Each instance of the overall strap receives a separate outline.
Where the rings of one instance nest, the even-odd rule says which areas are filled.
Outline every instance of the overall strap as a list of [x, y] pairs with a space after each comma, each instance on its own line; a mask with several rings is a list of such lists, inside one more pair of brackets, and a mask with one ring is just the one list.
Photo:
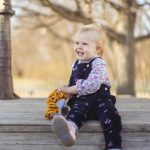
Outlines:
[[76, 60], [72, 68], [72, 71], [71, 76], [69, 82], [68, 86], [69, 85], [70, 86], [75, 85], [75, 83], [77, 75], [80, 71], [77, 69], [81, 68], [78, 66], [84, 65], [85, 67], [86, 63], [89, 67], [88, 66], [89, 69], [87, 70], [91, 70], [92, 68], [92, 63], [95, 59], [99, 58], [103, 59], [100, 57], [96, 57], [92, 59], [88, 62], [80, 63], [79, 64], [79, 60]]
[[69, 82], [68, 86], [71, 86], [75, 84], [74, 77], [73, 76], [74, 74], [73, 73], [76, 68], [77, 70], [77, 67], [79, 60], [76, 60], [72, 68], [72, 70]]
[[100, 57], [96, 57], [92, 59], [91, 59], [89, 63], [93, 64], [92, 63], [93, 61], [98, 58], [103, 59]]

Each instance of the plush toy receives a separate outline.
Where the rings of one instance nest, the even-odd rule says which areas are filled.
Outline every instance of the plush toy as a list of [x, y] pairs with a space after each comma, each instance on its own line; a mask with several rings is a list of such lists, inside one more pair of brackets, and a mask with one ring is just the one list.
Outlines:
[[47, 105], [47, 107], [45, 111], [45, 117], [48, 119], [52, 119], [55, 114], [60, 113], [61, 113], [61, 111], [64, 106], [65, 102], [69, 97], [69, 95], [62, 92], [57, 92], [57, 90], [56, 90], [51, 93], [49, 95], [46, 101]]

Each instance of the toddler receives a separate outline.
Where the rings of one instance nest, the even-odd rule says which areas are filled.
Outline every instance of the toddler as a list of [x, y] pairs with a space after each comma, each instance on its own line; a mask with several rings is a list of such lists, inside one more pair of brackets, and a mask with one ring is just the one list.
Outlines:
[[62, 143], [66, 146], [71, 146], [75, 143], [77, 134], [79, 130], [86, 120], [97, 119], [100, 123], [103, 129], [104, 136], [106, 145], [106, 150], [121, 150], [121, 138], [120, 134], [121, 128], [121, 118], [115, 106], [115, 100], [116, 102], [115, 96], [111, 95], [110, 92], [111, 85], [109, 80], [105, 62], [101, 57], [103, 50], [103, 38], [104, 32], [100, 24], [96, 23], [92, 23], [94, 24], [87, 25], [81, 28], [77, 34], [76, 34], [74, 46], [74, 51], [77, 57], [77, 59], [74, 64], [72, 68], [72, 73], [70, 78], [69, 85], [65, 85], [58, 88], [57, 90], [70, 94], [71, 98], [69, 99], [68, 104], [70, 106], [70, 110], [66, 118], [61, 115], [57, 115], [53, 117], [52, 124], [52, 129], [60, 139]]

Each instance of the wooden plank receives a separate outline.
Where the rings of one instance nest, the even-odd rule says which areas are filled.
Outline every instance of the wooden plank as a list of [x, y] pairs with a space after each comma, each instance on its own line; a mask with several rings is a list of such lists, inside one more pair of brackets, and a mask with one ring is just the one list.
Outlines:
[[4, 150], [98, 150], [102, 149], [100, 150], [104, 149], [99, 146], [87, 145], [89, 146], [78, 145], [71, 147], [65, 147], [61, 145], [40, 145], [36, 144], [38, 145], [1, 145], [1, 149]]
[[[57, 144], [61, 144], [59, 140], [57, 138], [55, 134], [51, 133], [0, 133], [0, 145], [5, 144], [34, 144], [50, 144], [54, 145]], [[100, 143], [104, 143], [104, 139], [103, 134], [99, 133], [79, 133], [77, 137], [76, 145], [99, 145]], [[141, 142], [145, 142], [150, 144], [150, 133], [144, 132], [136, 132], [134, 133], [128, 132], [124, 133], [122, 133], [122, 140], [124, 144], [129, 143]]]
[[[37, 150], [75, 150], [79, 149], [84, 150], [102, 150], [104, 147], [104, 141], [101, 127], [97, 121], [91, 121], [87, 122], [81, 129], [76, 144], [72, 147], [67, 148], [61, 145], [60, 141], [56, 137], [51, 131], [51, 123], [49, 120], [45, 120], [43, 116], [46, 105], [45, 104], [45, 99], [37, 99], [39, 100], [33, 99], [22, 99], [20, 100], [0, 100], [0, 149], [5, 150], [30, 150], [28, 149]], [[150, 150], [150, 119], [149, 115], [150, 111], [150, 99], [136, 99], [131, 97], [129, 98], [120, 98], [117, 102], [117, 107], [122, 117], [123, 125], [122, 140], [123, 138], [123, 150]]]
[[[38, 108], [45, 108], [46, 104], [46, 103], [45, 99], [41, 98], [42, 99], [28, 99], [12, 100], [0, 100], [0, 112], [4, 112], [2, 111], [6, 109], [4, 108], [9, 108], [6, 110], [10, 111], [8, 110], [16, 110], [14, 111], [20, 110], [20, 111], [25, 108], [30, 110]], [[139, 109], [145, 110], [143, 109], [150, 110], [150, 99], [142, 99], [134, 98], [130, 97], [132, 98], [117, 98], [117, 102], [116, 104], [118, 108], [118, 109], [122, 110], [127, 109], [136, 109], [141, 110]]]
[[13, 133], [18, 132], [16, 133], [21, 132], [25, 132], [29, 133], [32, 132], [30, 133], [34, 132], [32, 133], [37, 132], [43, 133], [41, 132], [46, 132], [50, 133], [51, 132], [51, 128], [50, 125], [27, 125], [29, 124], [24, 125], [12, 124], [14, 125], [9, 125], [5, 124], [7, 125], [0, 125], [0, 133]]
[[[43, 99], [31, 100], [33, 99], [22, 99], [20, 100], [0, 100], [0, 112], [32, 112], [43, 112], [45, 110], [46, 104], [45, 100]], [[150, 111], [150, 101], [149, 99], [139, 100], [141, 99], [137, 99], [133, 98], [135, 99], [119, 99], [116, 104], [117, 108], [121, 111], [128, 110], [133, 110], [131, 111], [137, 110], [146, 111]]]
[[[10, 113], [6, 113], [4, 114], [0, 114], [0, 132], [6, 131], [4, 132], [6, 132], [10, 130], [15, 131], [24, 130], [23, 128], [25, 127], [26, 132], [30, 132], [30, 129], [34, 131], [36, 127], [37, 126], [41, 126], [42, 131], [41, 132], [47, 128], [49, 132], [50, 130], [51, 132], [50, 125], [51, 127], [51, 122], [48, 120], [46, 120], [44, 119], [42, 114], [38, 114], [34, 113], [35, 114], [25, 113], [26, 114], [22, 113], [18, 114], [13, 113], [9, 114]], [[122, 117], [123, 127], [123, 131], [150, 131], [150, 120], [149, 113], [145, 112], [142, 113], [140, 112], [135, 113], [131, 112], [126, 112], [126, 113], [121, 115]], [[99, 132], [102, 130], [98, 121], [89, 121], [87, 122], [86, 122], [81, 131], [84, 132]], [[26, 129], [29, 128], [29, 130]]]
[[[34, 124], [36, 125], [25, 124], [21, 125], [15, 124], [2, 124], [4, 125], [0, 125], [0, 133], [7, 132], [5, 133], [10, 132], [53, 132], [51, 131], [51, 127], [50, 123], [49, 125], [42, 125]], [[144, 124], [140, 123], [142, 124], [137, 123], [131, 124], [127, 123], [129, 124], [124, 123], [123, 126], [123, 127], [122, 131], [125, 132], [150, 132], [150, 125], [148, 124]], [[92, 121], [92, 122], [85, 124], [80, 130], [80, 132], [85, 133], [90, 133], [95, 132], [93, 133], [99, 132], [97, 133], [102, 132], [102, 129], [98, 122]]]
[[[4, 150], [104, 150], [104, 147], [102, 146], [96, 146], [90, 145], [86, 146], [80, 145], [76, 145], [72, 147], [66, 147], [59, 145], [1, 145], [1, 149]], [[149, 147], [150, 145], [147, 145], [143, 146], [139, 144], [135, 146], [130, 146], [129, 144], [129, 147], [125, 148], [122, 149], [124, 150], [149, 150]], [[140, 144], [145, 144], [143, 143], [142, 143]]]
[[[18, 144], [23, 145], [21, 144], [26, 145], [24, 144], [32, 145], [41, 144], [39, 145], [45, 144], [54, 145], [61, 144], [59, 140], [57, 138], [53, 133], [0, 133], [0, 145], [6, 144], [6, 145], [10, 144], [13, 145], [17, 143]], [[103, 135], [99, 133], [100, 134], [88, 133], [80, 133], [78, 137], [76, 143], [78, 145], [93, 145], [97, 146], [101, 144], [99, 143], [104, 143], [103, 136]]]
[[[3, 131], [7, 132], [11, 131], [14, 132], [19, 132], [19, 130], [21, 130], [27, 132], [33, 131], [37, 132], [37, 131], [36, 127], [42, 130], [38, 132], [42, 132], [46, 131], [49, 132], [50, 121], [45, 119], [44, 117], [45, 103], [45, 99], [39, 99], [35, 100], [31, 99], [22, 99], [20, 100], [0, 100], [0, 132], [4, 132]], [[117, 103], [122, 119], [123, 127], [123, 131], [150, 131], [150, 116], [149, 118], [150, 110], [150, 100], [146, 99], [141, 99], [129, 98], [127, 99], [119, 99]], [[81, 132], [101, 132], [101, 128], [98, 122], [87, 122], [83, 128], [82, 127]]]
[[[80, 149], [84, 150], [86, 148], [90, 150], [90, 149], [94, 148], [94, 150], [97, 149], [102, 149], [104, 146], [103, 134], [91, 133], [80, 133], [74, 146], [70, 148], [68, 148], [64, 147], [56, 137], [55, 135], [47, 133], [4, 133], [0, 133], [0, 148], [8, 150], [22, 149], [26, 149], [28, 148], [33, 150], [36, 148], [40, 150], [43, 148], [42, 150], [46, 150], [49, 146], [49, 148], [53, 148], [57, 150], [62, 149]], [[126, 133], [122, 134], [123, 146], [123, 150], [149, 150], [150, 146], [150, 133], [141, 133], [137, 132], [139, 133]]]

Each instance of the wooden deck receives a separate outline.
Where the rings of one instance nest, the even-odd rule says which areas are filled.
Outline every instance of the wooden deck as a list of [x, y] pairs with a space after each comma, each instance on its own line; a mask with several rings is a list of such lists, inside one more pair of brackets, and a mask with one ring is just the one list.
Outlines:
[[[79, 149], [84, 150], [102, 150], [104, 146], [104, 141], [102, 131], [100, 126], [98, 122], [94, 121], [87, 122], [80, 131], [76, 144], [72, 147], [67, 148], [63, 146], [52, 132], [50, 127], [52, 123], [44, 118], [44, 112], [46, 105], [44, 99], [22, 99], [18, 100], [0, 100], [0, 150], [61, 150], [59, 149], [66, 150], [75, 150]], [[123, 150], [150, 150], [150, 99], [121, 98], [117, 98], [117, 107], [120, 113], [122, 118], [123, 128], [122, 134], [123, 146]]]

